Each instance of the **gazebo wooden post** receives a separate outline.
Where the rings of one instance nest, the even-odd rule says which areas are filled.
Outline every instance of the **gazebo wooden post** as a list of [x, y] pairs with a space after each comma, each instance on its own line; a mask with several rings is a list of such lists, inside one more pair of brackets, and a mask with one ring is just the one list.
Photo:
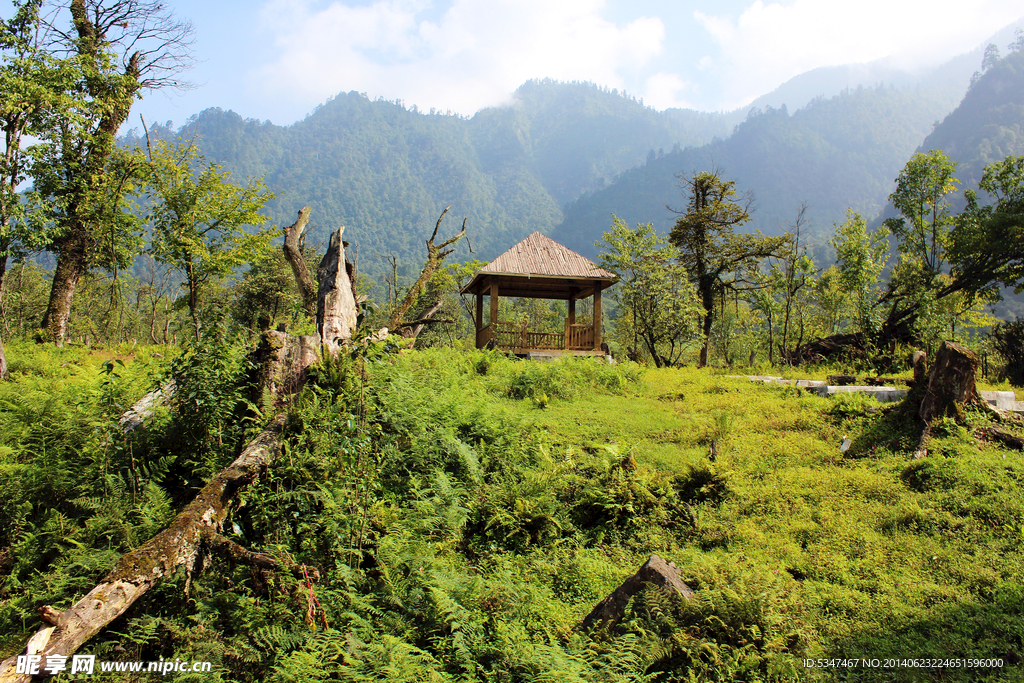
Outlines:
[[496, 328], [492, 330], [493, 337], [497, 338], [497, 331], [496, 327], [498, 320], [498, 312], [499, 290], [497, 279], [492, 278], [490, 289], [490, 324]]
[[568, 300], [568, 311], [563, 338], [562, 349], [569, 349], [575, 348], [575, 343], [573, 326], [575, 322], [576, 309], [575, 290]]
[[594, 286], [593, 318], [594, 334], [594, 350], [600, 350], [602, 341], [601, 334], [601, 281], [595, 281]]
[[479, 332], [484, 327], [483, 322], [483, 292], [477, 292], [476, 297], [475, 315], [476, 319], [475, 321], [476, 331]]

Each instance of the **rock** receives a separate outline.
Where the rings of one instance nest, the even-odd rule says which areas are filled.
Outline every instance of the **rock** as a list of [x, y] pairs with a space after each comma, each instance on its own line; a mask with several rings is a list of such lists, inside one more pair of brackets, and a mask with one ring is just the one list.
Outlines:
[[647, 586], [653, 586], [687, 600], [692, 599], [695, 593], [682, 580], [674, 563], [667, 562], [654, 553], [645, 564], [632, 576], [627, 579], [612, 593], [596, 605], [589, 615], [581, 623], [578, 630], [588, 631], [596, 627], [614, 628], [623, 617], [628, 603], [631, 598]]

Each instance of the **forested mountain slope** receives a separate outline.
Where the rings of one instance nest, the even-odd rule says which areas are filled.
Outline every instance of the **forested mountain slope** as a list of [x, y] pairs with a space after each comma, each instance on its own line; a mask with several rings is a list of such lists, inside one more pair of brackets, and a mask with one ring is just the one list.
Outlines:
[[[407, 268], [417, 268], [427, 236], [441, 210], [451, 203], [453, 218], [467, 217], [471, 242], [478, 258], [491, 258], [532, 231], [550, 232], [562, 219], [561, 206], [586, 191], [602, 187], [624, 169], [641, 163], [654, 150], [699, 144], [728, 131], [722, 115], [686, 111], [658, 112], [629, 96], [586, 83], [528, 82], [518, 89], [510, 105], [482, 110], [470, 119], [433, 111], [424, 113], [396, 102], [372, 101], [355, 92], [340, 95], [320, 106], [304, 120], [286, 128], [243, 118], [233, 112], [208, 108], [177, 131], [167, 125], [151, 127], [151, 136], [190, 138], [197, 135], [204, 153], [239, 176], [265, 175], [269, 187], [280, 194], [268, 209], [276, 221], [286, 225], [304, 204], [314, 207], [310, 241], [325, 241], [328, 230], [347, 225], [346, 238], [359, 247], [363, 272], [380, 271], [383, 261], [376, 256], [396, 253]], [[132, 131], [125, 142], [141, 143], [141, 131]]]
[[807, 201], [812, 229], [823, 230], [850, 207], [869, 215], [881, 211], [895, 177], [936, 120], [946, 112], [946, 100], [933, 90], [882, 87], [854, 89], [828, 99], [820, 98], [790, 115], [786, 107], [753, 110], [729, 138], [700, 147], [673, 151], [625, 173], [609, 187], [579, 199], [566, 209], [566, 217], [551, 236], [572, 248], [593, 254], [593, 244], [609, 224], [612, 212], [630, 223], [653, 222], [659, 230], [667, 230], [674, 217], [665, 205], [682, 205], [675, 174], [687, 174], [717, 166], [742, 189], [754, 191], [755, 209], [749, 228], [777, 234], [795, 215], [801, 202]]
[[972, 84], [959, 106], [942, 121], [924, 140], [918, 151], [943, 150], [958, 164], [957, 173], [963, 188], [976, 188], [985, 166], [1009, 156], [1024, 153], [1024, 50], [1018, 49], [995, 61]]

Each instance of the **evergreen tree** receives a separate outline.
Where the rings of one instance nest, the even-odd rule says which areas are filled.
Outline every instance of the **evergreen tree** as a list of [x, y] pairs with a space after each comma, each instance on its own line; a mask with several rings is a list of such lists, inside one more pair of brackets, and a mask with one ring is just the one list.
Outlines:
[[670, 241], [680, 252], [680, 260], [696, 287], [704, 311], [702, 327], [704, 342], [700, 356], [700, 366], [705, 366], [708, 361], [709, 340], [715, 317], [715, 300], [727, 290], [735, 290], [751, 284], [745, 273], [755, 270], [760, 260], [772, 255], [779, 255], [789, 240], [789, 236], [765, 237], [759, 233], [736, 235], [733, 230], [749, 221], [750, 194], [741, 195], [737, 192], [734, 181], [723, 180], [719, 169], [697, 173], [691, 178], [678, 176], [683, 182], [684, 195], [688, 196], [687, 207], [676, 221], [670, 235]]

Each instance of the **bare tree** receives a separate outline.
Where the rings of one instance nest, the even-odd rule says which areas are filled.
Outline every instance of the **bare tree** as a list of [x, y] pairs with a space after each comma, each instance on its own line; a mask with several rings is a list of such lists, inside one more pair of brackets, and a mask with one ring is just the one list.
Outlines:
[[[388, 324], [388, 329], [398, 329], [403, 323], [405, 317], [416, 301], [418, 296], [448, 255], [455, 251], [451, 247], [466, 235], [465, 218], [462, 225], [461, 231], [436, 246], [434, 242], [443, 219], [450, 208], [450, 205], [441, 212], [431, 236], [426, 242], [427, 248], [427, 259], [416, 282], [410, 288], [402, 302], [393, 311]], [[428, 319], [440, 308], [439, 304], [435, 306], [435, 302], [430, 302], [415, 318], [410, 324], [418, 325], [417, 333], [424, 323]]]

